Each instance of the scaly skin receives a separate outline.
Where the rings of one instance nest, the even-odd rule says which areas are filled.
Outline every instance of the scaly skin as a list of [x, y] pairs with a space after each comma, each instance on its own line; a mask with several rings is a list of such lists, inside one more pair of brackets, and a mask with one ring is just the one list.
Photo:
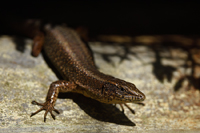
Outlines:
[[[31, 115], [32, 116], [36, 114], [42, 110], [47, 110], [44, 117], [44, 121], [46, 120], [46, 116], [49, 111], [55, 120], [55, 116], [51, 113], [54, 111], [58, 112], [54, 107], [57, 97], [59, 92], [74, 92], [82, 94], [87, 97], [89, 97], [104, 103], [112, 104], [112, 103], [116, 104], [135, 103], [143, 101], [145, 99], [145, 95], [140, 91], [136, 87], [134, 84], [113, 77], [102, 73], [98, 71], [95, 65], [92, 54], [90, 50], [86, 44], [84, 44], [76, 33], [76, 32], [69, 28], [62, 26], [57, 26], [52, 29], [48, 24], [45, 28], [46, 34], [43, 47], [46, 54], [56, 68], [60, 73], [65, 80], [56, 81], [51, 84], [49, 90], [46, 100], [45, 104], [38, 103], [34, 100], [32, 103], [43, 106], [42, 108]], [[34, 51], [32, 52], [39, 53], [38, 51]]]

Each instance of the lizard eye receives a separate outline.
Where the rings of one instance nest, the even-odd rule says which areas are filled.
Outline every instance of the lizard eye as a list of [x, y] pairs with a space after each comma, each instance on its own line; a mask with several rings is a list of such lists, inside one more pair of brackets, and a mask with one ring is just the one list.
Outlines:
[[123, 90], [124, 92], [124, 88], [120, 88], [122, 92]]

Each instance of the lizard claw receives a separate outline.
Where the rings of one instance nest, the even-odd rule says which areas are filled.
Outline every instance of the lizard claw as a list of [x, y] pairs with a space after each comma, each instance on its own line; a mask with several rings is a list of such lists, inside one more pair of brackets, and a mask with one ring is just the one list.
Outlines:
[[58, 110], [53, 107], [53, 104], [48, 101], [47, 101], [44, 103], [39, 103], [35, 101], [32, 101], [32, 104], [42, 106], [40, 109], [33, 113], [32, 113], [30, 117], [34, 116], [35, 115], [41, 111], [43, 110], [47, 110], [46, 111], [44, 115], [44, 122], [46, 122], [46, 117], [48, 113], [49, 111], [51, 115], [54, 120], [55, 120], [55, 115], [51, 112], [54, 111], [58, 114], [60, 113]]

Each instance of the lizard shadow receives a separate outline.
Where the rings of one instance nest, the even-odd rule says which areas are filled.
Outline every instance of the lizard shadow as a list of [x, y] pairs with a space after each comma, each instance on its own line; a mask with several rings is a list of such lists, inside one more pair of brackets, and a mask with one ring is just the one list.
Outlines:
[[[115, 106], [111, 104], [107, 104], [99, 102], [90, 98], [89, 98], [77, 93], [59, 93], [59, 94], [58, 98], [65, 99], [69, 98], [73, 100], [83, 111], [93, 118], [97, 120], [107, 122], [123, 125], [132, 126], [136, 126], [135, 122], [134, 124], [130, 119], [128, 119], [126, 115]], [[62, 77], [57, 70], [50, 61], [45, 54], [44, 51], [42, 51], [44, 59], [48, 65], [60, 80], [63, 79]]]
[[69, 98], [73, 100], [84, 112], [93, 118], [100, 121], [108, 122], [117, 124], [121, 125], [132, 126], [136, 126], [136, 124], [132, 122], [132, 121], [128, 119], [126, 115], [115, 106], [111, 104], [107, 104], [99, 102], [90, 98], [89, 98], [77, 93], [59, 93], [58, 99], [59, 98], [64, 99]]

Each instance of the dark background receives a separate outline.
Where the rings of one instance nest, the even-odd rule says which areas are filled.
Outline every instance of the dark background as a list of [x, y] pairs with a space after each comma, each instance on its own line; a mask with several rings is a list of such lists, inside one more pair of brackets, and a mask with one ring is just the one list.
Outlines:
[[7, 1], [0, 5], [0, 15], [1, 33], [6, 31], [7, 20], [11, 21], [15, 21], [17, 19], [26, 19], [35, 18], [44, 20], [44, 22], [49, 23], [56, 23], [58, 24], [65, 23], [69, 26], [75, 27], [78, 26], [83, 26], [88, 28], [90, 35], [105, 34], [133, 35], [150, 34], [187, 34], [192, 35], [200, 33], [200, 5], [198, 1], [170, 1], [166, 2], [162, 1], [161, 2], [155, 1], [120, 1], [89, 1], [75, 0], [73, 1], [35, 1], [17, 2]]

